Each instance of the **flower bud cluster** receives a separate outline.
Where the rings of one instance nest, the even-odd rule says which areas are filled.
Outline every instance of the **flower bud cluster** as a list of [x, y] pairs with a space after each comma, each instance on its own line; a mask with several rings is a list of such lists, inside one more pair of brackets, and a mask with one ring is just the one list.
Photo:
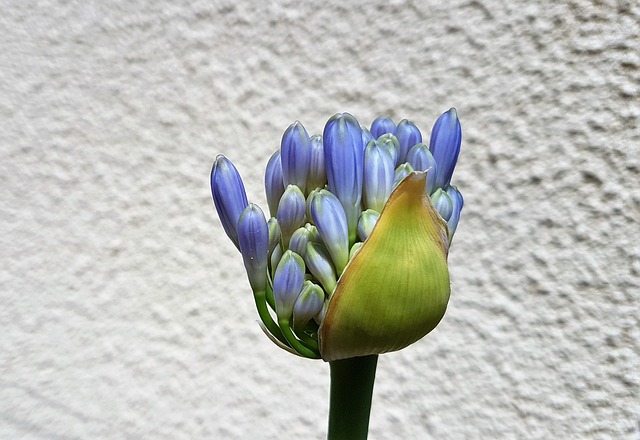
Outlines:
[[460, 193], [450, 182], [460, 150], [461, 129], [456, 110], [452, 108], [439, 117], [432, 130], [429, 145], [424, 144], [422, 134], [416, 125], [405, 119], [396, 124], [388, 117], [376, 118], [369, 129], [362, 127], [354, 117], [348, 113], [338, 114], [329, 119], [321, 135], [310, 135], [300, 122], [293, 123], [284, 133], [280, 149], [272, 155], [266, 166], [265, 185], [269, 214], [269, 220], [258, 206], [248, 202], [242, 181], [236, 168], [228, 159], [221, 155], [216, 158], [211, 175], [211, 185], [214, 202], [225, 232], [241, 252], [261, 320], [261, 326], [268, 336], [282, 348], [305, 357], [319, 358], [318, 332], [333, 293], [341, 276], [348, 268], [349, 263], [373, 231], [395, 187], [414, 172], [427, 172], [425, 192], [446, 224], [450, 243], [457, 226], [464, 201]]

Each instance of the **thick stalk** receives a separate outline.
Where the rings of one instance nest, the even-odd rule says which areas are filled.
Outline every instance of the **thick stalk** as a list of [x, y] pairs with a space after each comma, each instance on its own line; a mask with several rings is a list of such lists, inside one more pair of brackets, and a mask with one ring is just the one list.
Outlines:
[[378, 355], [366, 356], [334, 361], [330, 362], [331, 381], [328, 436], [327, 440], [366, 440], [367, 438], [373, 388], [377, 363]]

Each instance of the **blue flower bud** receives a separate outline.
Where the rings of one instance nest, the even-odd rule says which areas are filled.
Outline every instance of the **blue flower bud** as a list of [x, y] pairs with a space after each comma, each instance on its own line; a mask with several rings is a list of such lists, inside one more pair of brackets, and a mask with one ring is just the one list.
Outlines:
[[289, 245], [289, 249], [290, 249], [305, 259], [306, 255], [307, 243], [311, 242], [312, 234], [308, 228], [304, 227], [299, 228], [292, 234]]
[[394, 174], [394, 161], [386, 146], [378, 142], [370, 142], [366, 147], [364, 156], [363, 191], [364, 206], [375, 210], [381, 212], [383, 207], [390, 195], [393, 188]]
[[318, 135], [313, 135], [310, 139], [311, 151], [309, 172], [306, 187], [306, 191], [309, 192], [316, 188], [323, 189], [327, 182], [325, 166], [324, 149], [322, 137]]
[[364, 242], [369, 236], [373, 230], [380, 216], [380, 213], [371, 209], [362, 212], [359, 219], [358, 226], [358, 237]]
[[453, 206], [452, 201], [449, 195], [444, 191], [440, 188], [438, 188], [431, 197], [431, 200], [434, 206], [440, 215], [445, 221], [449, 220], [452, 214], [453, 210]]
[[339, 200], [330, 192], [326, 190], [320, 190], [314, 197], [311, 204], [311, 215], [319, 235], [333, 260], [337, 273], [341, 274], [347, 264], [349, 255], [349, 234], [345, 212]]
[[437, 164], [426, 144], [420, 143], [413, 146], [409, 151], [407, 155], [407, 162], [417, 171], [427, 171], [427, 194], [430, 194], [434, 191], [437, 172]]
[[293, 327], [298, 331], [302, 330], [310, 320], [314, 318], [323, 308], [325, 296], [324, 292], [320, 286], [310, 281], [305, 281], [302, 290], [297, 299], [294, 305], [293, 314]]
[[280, 226], [282, 243], [285, 250], [289, 245], [289, 240], [293, 232], [305, 223], [306, 202], [301, 190], [296, 185], [288, 185], [279, 203], [277, 211], [277, 220]]
[[225, 232], [239, 250], [237, 228], [237, 224], [241, 214], [248, 204], [246, 193], [242, 180], [236, 168], [227, 158], [222, 155], [218, 155], [214, 161], [210, 177], [211, 187], [214, 204], [219, 216]]
[[273, 293], [275, 301], [275, 311], [279, 319], [289, 319], [292, 315], [295, 302], [302, 288], [305, 277], [305, 265], [303, 259], [297, 254], [287, 249], [282, 256], [275, 272], [273, 283]]
[[361, 127], [362, 133], [362, 138], [363, 146], [366, 146], [370, 141], [375, 140], [375, 139], [370, 132], [366, 127]]
[[411, 165], [407, 163], [402, 164], [396, 168], [394, 176], [394, 187], [398, 185], [401, 181], [414, 171], [414, 170]]
[[332, 259], [327, 249], [319, 243], [309, 242], [307, 245], [305, 261], [310, 272], [322, 285], [327, 293], [331, 295], [336, 286], [337, 278]]
[[432, 129], [429, 148], [437, 164], [437, 168], [436, 187], [445, 189], [449, 186], [452, 175], [458, 159], [462, 137], [461, 125], [458, 119], [456, 109], [452, 107], [450, 110], [442, 114], [437, 120]]
[[411, 122], [405, 119], [403, 119], [398, 125], [394, 133], [399, 143], [399, 151], [397, 165], [404, 163], [409, 149], [415, 145], [422, 142], [422, 136], [420, 130]]
[[276, 216], [278, 204], [284, 191], [282, 168], [280, 156], [280, 150], [277, 150], [270, 158], [267, 164], [265, 174], [265, 188], [267, 201], [271, 218]]
[[311, 147], [309, 135], [306, 130], [300, 122], [297, 121], [290, 125], [283, 135], [281, 145], [281, 156], [283, 179], [284, 185], [295, 185], [299, 187], [304, 194], [311, 160]]
[[270, 266], [271, 270], [270, 273], [273, 274], [278, 265], [283, 254], [283, 250], [282, 246], [279, 242], [272, 252], [270, 256]]
[[384, 134], [390, 133], [394, 133], [396, 126], [392, 119], [387, 117], [380, 116], [373, 121], [371, 125], [371, 133], [373, 137], [377, 139]]
[[261, 209], [256, 204], [249, 204], [244, 210], [239, 219], [237, 228], [240, 248], [244, 263], [251, 287], [254, 292], [264, 292], [266, 289], [267, 271], [267, 261], [269, 249], [269, 233], [267, 223]]
[[449, 186], [447, 189], [447, 193], [451, 199], [453, 207], [452, 210], [452, 214], [447, 223], [449, 238], [450, 243], [456, 230], [460, 217], [464, 202], [462, 195], [455, 186]]
[[321, 189], [320, 188], [316, 188], [310, 192], [306, 199], [306, 215], [307, 219], [311, 219], [311, 213], [310, 208], [311, 210], [311, 204], [314, 197]]
[[357, 222], [361, 207], [363, 175], [364, 148], [362, 142], [362, 130], [357, 120], [351, 115], [347, 113], [333, 115], [326, 124], [323, 136], [325, 160], [329, 191], [336, 195], [342, 205], [346, 215], [349, 234], [349, 243], [355, 242]]
[[[306, 226], [305, 227], [310, 233], [309, 240], [320, 244], [322, 241], [315, 226], [309, 223], [308, 223], [304, 225]], [[311, 218], [310, 214], [308, 218]]]
[[272, 216], [267, 223], [268, 227], [269, 241], [269, 254], [271, 254], [277, 245], [280, 241], [281, 237], [281, 230], [276, 218]]
[[392, 134], [384, 134], [377, 139], [377, 143], [385, 146], [391, 155], [393, 159], [394, 163], [394, 167], [398, 166], [399, 154], [399, 143], [397, 138]]

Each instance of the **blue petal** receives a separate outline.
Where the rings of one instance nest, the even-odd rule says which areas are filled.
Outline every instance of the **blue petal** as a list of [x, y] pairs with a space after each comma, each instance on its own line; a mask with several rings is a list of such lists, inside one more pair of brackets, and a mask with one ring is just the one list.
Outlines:
[[305, 261], [310, 272], [323, 286], [326, 292], [331, 295], [336, 286], [337, 278], [332, 259], [327, 249], [319, 243], [309, 242], [307, 245]]
[[390, 133], [394, 133], [396, 126], [391, 118], [387, 117], [380, 116], [372, 122], [370, 131], [373, 137], [377, 139], [384, 134]]
[[389, 152], [393, 159], [394, 168], [398, 165], [399, 151], [399, 146], [398, 139], [392, 134], [384, 134], [377, 139], [377, 144], [385, 146]]
[[318, 135], [313, 135], [310, 139], [311, 151], [309, 171], [306, 187], [306, 192], [309, 193], [314, 189], [318, 188], [323, 189], [327, 182], [327, 179], [325, 166], [324, 149], [322, 137]]
[[362, 138], [363, 146], [366, 146], [370, 141], [375, 140], [375, 139], [370, 132], [366, 127], [361, 127], [362, 133]]
[[289, 248], [293, 251], [305, 259], [306, 255], [307, 245], [311, 240], [312, 234], [310, 230], [305, 227], [301, 227], [296, 230], [292, 235], [289, 244]]
[[297, 299], [294, 305], [293, 314], [293, 327], [301, 331], [309, 321], [320, 312], [324, 304], [325, 294], [321, 287], [310, 281], [305, 281], [302, 290]]
[[363, 196], [365, 208], [370, 208], [375, 210], [381, 212], [393, 189], [394, 175], [394, 161], [386, 146], [378, 142], [370, 142], [365, 149], [364, 164], [364, 171]]
[[453, 204], [451, 199], [449, 195], [444, 191], [440, 188], [438, 188], [431, 197], [432, 202], [434, 206], [442, 218], [447, 221], [451, 218], [453, 211]]
[[311, 215], [319, 235], [332, 258], [338, 275], [342, 273], [348, 261], [349, 255], [349, 234], [346, 215], [340, 202], [333, 194], [326, 190], [320, 190], [313, 198], [311, 202]]
[[261, 209], [255, 204], [249, 204], [245, 209], [241, 215], [238, 222], [238, 232], [239, 244], [249, 281], [254, 292], [263, 292], [266, 290], [267, 268], [267, 262], [269, 250], [269, 232], [267, 223], [264, 215]]
[[306, 202], [304, 196], [299, 188], [294, 185], [288, 185], [279, 203], [276, 217], [281, 230], [281, 238], [283, 246], [287, 250], [291, 236], [295, 230], [304, 225], [306, 216]]
[[394, 134], [398, 140], [399, 146], [398, 153], [398, 159], [395, 165], [399, 165], [407, 161], [406, 160], [407, 154], [410, 148], [417, 144], [422, 142], [422, 136], [420, 131], [416, 125], [406, 119], [402, 119], [398, 125], [394, 133]]
[[369, 236], [372, 232], [380, 216], [380, 213], [371, 209], [362, 212], [359, 219], [358, 226], [358, 235], [360, 239], [364, 242]]
[[284, 252], [277, 266], [273, 281], [273, 291], [275, 302], [276, 313], [279, 319], [289, 319], [292, 314], [295, 302], [302, 288], [305, 277], [305, 267], [303, 259], [291, 250], [288, 250]]
[[434, 191], [437, 172], [437, 166], [436, 162], [428, 148], [424, 143], [420, 143], [413, 146], [409, 151], [407, 155], [407, 162], [417, 171], [427, 171], [427, 189], [429, 195]]
[[283, 182], [285, 186], [290, 184], [298, 186], [304, 193], [306, 190], [306, 182], [309, 170], [311, 158], [311, 147], [309, 135], [306, 130], [300, 122], [296, 121], [288, 127], [283, 135], [281, 145], [281, 157], [283, 178]]
[[241, 214], [248, 204], [246, 193], [242, 180], [236, 168], [227, 158], [222, 155], [218, 155], [213, 165], [210, 177], [211, 187], [214, 203], [225, 232], [239, 250], [237, 228], [237, 224]]
[[455, 186], [448, 186], [447, 192], [452, 202], [453, 207], [452, 214], [447, 223], [448, 228], [449, 232], [449, 241], [451, 241], [456, 230], [459, 222], [460, 217], [464, 202], [462, 195]]
[[436, 187], [446, 189], [450, 183], [451, 178], [458, 159], [462, 137], [461, 125], [458, 118], [455, 108], [450, 109], [439, 117], [434, 126], [431, 135], [429, 148], [437, 164], [437, 168]]
[[284, 191], [282, 168], [280, 156], [281, 154], [279, 149], [270, 158], [266, 166], [265, 179], [265, 187], [268, 206], [271, 217], [275, 217], [276, 215], [278, 204]]
[[356, 237], [357, 220], [361, 209], [361, 200], [362, 194], [364, 149], [362, 141], [362, 130], [357, 120], [351, 115], [347, 113], [334, 115], [327, 123], [323, 133], [325, 161], [329, 190], [336, 195], [343, 207], [347, 218], [350, 242], [354, 242]]

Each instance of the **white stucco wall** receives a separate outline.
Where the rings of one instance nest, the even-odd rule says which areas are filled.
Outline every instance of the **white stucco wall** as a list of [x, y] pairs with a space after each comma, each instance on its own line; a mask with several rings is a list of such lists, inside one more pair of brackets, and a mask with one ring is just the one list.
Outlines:
[[640, 439], [640, 232], [640, 4], [632, 0], [516, 0], [265, 2], [3, 1], [0, 19], [0, 439], [323, 439], [327, 414], [328, 366], [321, 362], [298, 359], [274, 347], [261, 333], [239, 254], [225, 236], [210, 200], [208, 173], [215, 154], [223, 153], [235, 162], [244, 177], [250, 199], [264, 206], [263, 167], [287, 125], [298, 118], [311, 132], [319, 132], [330, 115], [347, 110], [367, 124], [379, 114], [412, 119], [427, 133], [439, 113], [455, 105], [463, 123], [463, 149], [454, 179], [467, 201], [450, 256], [453, 292], [447, 316], [434, 332], [407, 350], [380, 358], [371, 422], [371, 439]]

